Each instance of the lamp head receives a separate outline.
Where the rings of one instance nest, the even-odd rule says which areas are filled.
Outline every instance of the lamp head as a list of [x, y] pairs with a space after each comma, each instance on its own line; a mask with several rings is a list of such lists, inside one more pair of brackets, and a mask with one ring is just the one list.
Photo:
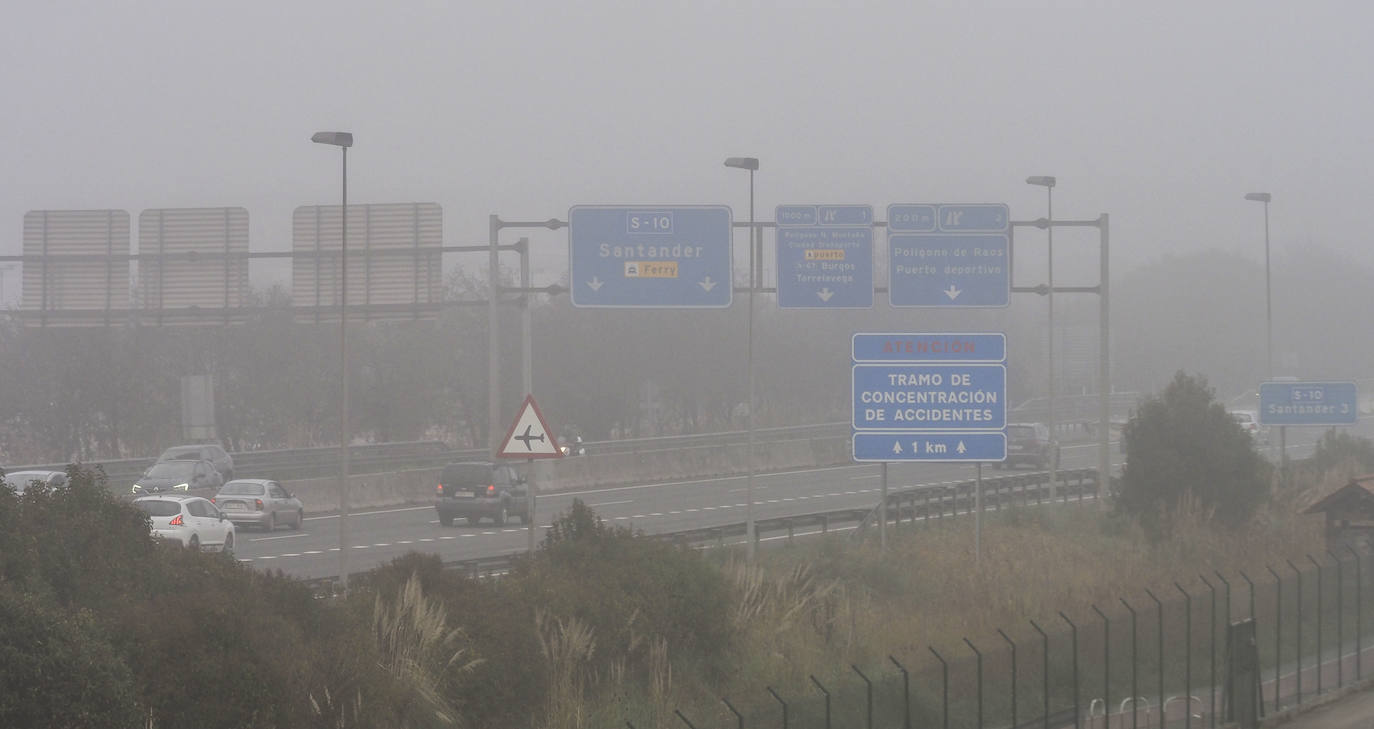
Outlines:
[[1264, 192], [1254, 192], [1245, 194], [1244, 199], [1250, 201], [1254, 201], [1266, 203], [1270, 202], [1272, 197], [1270, 193]]
[[1052, 176], [1031, 176], [1026, 179], [1026, 183], [1031, 185], [1040, 186], [1051, 188], [1055, 187], [1056, 183], [1056, 178]]
[[330, 132], [322, 131], [314, 134], [311, 139], [312, 142], [317, 143], [342, 147], [346, 148], [353, 146], [353, 135], [348, 132]]
[[759, 159], [751, 157], [732, 157], [725, 159], [724, 165], [728, 167], [757, 171], [759, 168]]

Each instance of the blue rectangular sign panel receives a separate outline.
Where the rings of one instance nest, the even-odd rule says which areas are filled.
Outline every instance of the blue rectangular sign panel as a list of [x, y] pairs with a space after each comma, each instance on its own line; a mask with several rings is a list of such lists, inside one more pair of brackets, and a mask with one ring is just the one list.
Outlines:
[[937, 206], [928, 204], [893, 204], [888, 206], [888, 232], [935, 232], [937, 228]]
[[857, 430], [913, 431], [1002, 430], [1006, 421], [1006, 366], [1001, 364], [927, 365], [897, 364], [855, 364], [852, 368], [852, 429]]
[[1006, 361], [1006, 338], [1004, 333], [855, 333], [852, 338], [852, 361], [857, 362], [982, 362], [997, 363]]
[[1009, 304], [1010, 284], [1010, 268], [1008, 264], [1008, 237], [1004, 234], [891, 234], [889, 238], [889, 299], [893, 307], [1004, 307]]
[[1282, 426], [1295, 425], [1344, 425], [1356, 423], [1358, 418], [1357, 388], [1353, 382], [1267, 382], [1260, 385], [1260, 403], [1259, 418], [1261, 424]]
[[579, 307], [672, 308], [725, 308], [732, 301], [732, 215], [727, 206], [575, 206], [569, 210], [569, 285], [572, 304]]
[[938, 227], [941, 232], [1005, 232], [1009, 230], [1009, 209], [1007, 205], [998, 203], [982, 203], [978, 204], [939, 205], [938, 210]]
[[1004, 432], [966, 433], [909, 433], [855, 432], [853, 436], [853, 456], [855, 461], [871, 461], [886, 462], [899, 461], [954, 462], [972, 461], [977, 462], [1004, 461], [1006, 457], [1006, 438]]
[[873, 268], [872, 207], [864, 205], [783, 205], [776, 208], [777, 231], [776, 235], [778, 275], [778, 304], [780, 308], [871, 308], [873, 304]]

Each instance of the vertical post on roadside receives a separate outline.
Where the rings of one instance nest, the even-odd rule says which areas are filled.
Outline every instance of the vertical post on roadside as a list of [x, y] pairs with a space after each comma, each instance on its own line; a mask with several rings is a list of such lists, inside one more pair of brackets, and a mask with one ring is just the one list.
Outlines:
[[[517, 244], [520, 257], [521, 296], [522, 378], [525, 393], [534, 392], [532, 378], [532, 325], [529, 303], [531, 279], [529, 247], [529, 238], [521, 237]], [[526, 488], [527, 496], [526, 523], [528, 535], [527, 544], [527, 551], [532, 555], [535, 549], [537, 524], [535, 491], [539, 482], [534, 473], [534, 459], [527, 459], [526, 474], [527, 479]]]
[[976, 564], [981, 565], [981, 541], [983, 506], [982, 462], [976, 463], [975, 496], [975, 558]]
[[879, 507], [879, 520], [880, 552], [885, 553], [887, 546], [887, 521], [888, 519], [887, 508], [889, 488], [889, 471], [887, 462], [881, 463], [881, 499]]

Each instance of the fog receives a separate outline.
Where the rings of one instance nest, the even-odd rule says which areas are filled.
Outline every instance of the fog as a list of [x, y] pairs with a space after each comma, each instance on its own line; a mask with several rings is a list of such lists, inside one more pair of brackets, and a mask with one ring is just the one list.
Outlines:
[[[174, 2], [73, 5], [22, 0], [7, 5], [0, 37], [1, 132], [8, 143], [0, 147], [0, 255], [18, 254], [25, 210], [226, 206], [247, 207], [254, 251], [289, 250], [293, 208], [338, 201], [338, 155], [309, 141], [317, 129], [350, 130], [349, 202], [433, 201], [443, 206], [445, 245], [484, 243], [491, 213], [506, 219], [562, 218], [577, 204], [728, 204], [737, 222], [748, 218], [747, 176], [720, 163], [730, 155], [758, 156], [756, 215], [766, 221], [777, 204], [866, 203], [878, 214], [897, 202], [1006, 202], [1017, 220], [1045, 215], [1045, 189], [1024, 184], [1027, 175], [1055, 175], [1055, 217], [1084, 219], [1110, 213], [1118, 357], [1115, 369], [1132, 389], [1163, 382], [1178, 367], [1201, 370], [1237, 391], [1262, 373], [1264, 229], [1261, 207], [1242, 198], [1247, 191], [1270, 191], [1274, 300], [1282, 366], [1318, 376], [1358, 377], [1369, 368], [1369, 328], [1362, 315], [1362, 273], [1374, 266], [1363, 217], [1374, 174], [1370, 95], [1374, 54], [1366, 39], [1374, 9], [1351, 3], [1152, 4], [1132, 7], [1055, 3], [1013, 3], [920, 7], [910, 3], [471, 3], [245, 2], [212, 7]], [[880, 296], [873, 316], [773, 312], [818, 335], [832, 321], [842, 368], [846, 333], [882, 322], [912, 330], [970, 321], [1019, 329], [1024, 361], [1042, 359], [1043, 298], [1017, 295], [1004, 314], [960, 317], [892, 312]], [[1090, 285], [1097, 279], [1096, 237], [1065, 230], [1057, 235], [1056, 281]], [[566, 280], [566, 232], [532, 231], [536, 285]], [[1043, 233], [1017, 232], [1017, 285], [1043, 279]], [[1231, 350], [1180, 338], [1199, 320], [1242, 338]], [[1095, 300], [1063, 302], [1066, 325], [1093, 326]], [[282, 266], [254, 262], [255, 288], [290, 281]], [[446, 264], [482, 276], [485, 256], [448, 256]], [[18, 299], [19, 272], [0, 264], [4, 300]], [[568, 314], [580, 326], [597, 326], [598, 311]]]

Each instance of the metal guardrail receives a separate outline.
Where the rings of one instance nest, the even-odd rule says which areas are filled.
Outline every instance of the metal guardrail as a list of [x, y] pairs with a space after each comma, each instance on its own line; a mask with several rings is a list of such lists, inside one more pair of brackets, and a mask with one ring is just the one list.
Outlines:
[[[455, 461], [484, 459], [488, 454], [487, 449], [453, 449], [441, 441], [413, 441], [356, 445], [350, 448], [350, 472], [356, 474], [374, 473], [409, 468], [431, 468]], [[337, 473], [338, 446], [236, 452], [230, 454], [234, 460], [236, 476], [287, 480], [333, 476]], [[723, 432], [587, 442], [583, 444], [592, 454], [639, 453], [744, 443], [744, 432]], [[755, 439], [761, 442], [822, 437], [848, 437], [849, 423], [826, 423], [822, 424], [755, 429]], [[90, 462], [84, 465], [103, 468], [112, 490], [122, 494], [156, 460], [151, 457]], [[68, 463], [5, 467], [6, 471], [33, 470], [66, 470]]]
[[[888, 497], [888, 520], [896, 524], [951, 517], [973, 512], [976, 495], [976, 479], [952, 483], [920, 485], [890, 493]], [[785, 536], [789, 543], [800, 530], [819, 528], [819, 533], [828, 533], [833, 529], [852, 529], [860, 536], [879, 518], [880, 506], [832, 510], [755, 520], [755, 542]], [[983, 478], [984, 508], [996, 511], [1014, 506], [1048, 503], [1049, 485], [1048, 471]], [[693, 547], [724, 546], [727, 540], [747, 537], [747, 522], [735, 523], [651, 534], [647, 537]], [[1098, 494], [1099, 482], [1097, 469], [1071, 469], [1058, 472], [1057, 496], [1063, 504]], [[463, 572], [475, 577], [500, 575], [509, 571], [515, 560], [527, 553], [520, 552], [443, 562], [444, 569]], [[300, 580], [320, 595], [331, 595], [337, 576]]]

